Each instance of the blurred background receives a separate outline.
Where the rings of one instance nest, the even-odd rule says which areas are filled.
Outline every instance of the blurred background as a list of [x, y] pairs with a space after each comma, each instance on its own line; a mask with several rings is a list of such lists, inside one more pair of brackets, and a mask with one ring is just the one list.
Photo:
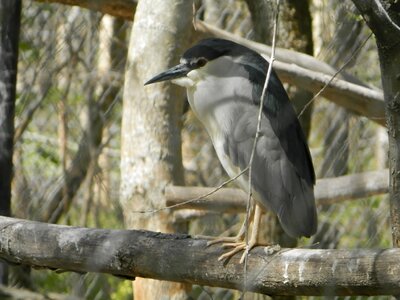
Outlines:
[[[124, 228], [123, 212], [119, 202], [120, 178], [120, 155], [122, 100], [125, 65], [132, 22], [82, 8], [24, 0], [23, 5], [19, 49], [14, 160], [14, 177], [12, 195], [12, 213], [14, 217], [68, 225], [107, 228]], [[338, 69], [345, 65], [344, 71], [373, 88], [380, 88], [380, 72], [374, 37], [368, 38], [370, 31], [350, 1], [316, 0], [305, 1], [283, 1], [279, 26], [278, 46], [310, 54]], [[354, 114], [318, 96], [301, 116], [301, 122], [307, 134], [318, 178], [333, 177], [387, 168], [387, 130], [366, 118]], [[381, 195], [319, 207], [319, 232], [313, 240], [301, 240], [298, 245], [326, 248], [372, 248], [391, 247], [391, 241], [387, 195]], [[131, 281], [101, 274], [56, 273], [49, 270], [32, 270], [21, 267], [12, 267], [10, 285], [30, 289], [53, 299], [132, 299]], [[272, 26], [271, 15], [258, 16], [255, 1], [235, 0], [219, 1], [199, 0], [196, 4], [198, 16], [201, 20], [242, 37], [267, 44], [271, 42]], [[185, 182], [189, 186], [217, 186], [227, 178], [217, 159], [209, 139], [188, 107], [183, 115], [182, 148]], [[210, 212], [177, 212], [174, 217], [189, 222], [189, 232], [193, 234], [219, 235], [232, 226], [241, 222], [243, 216], [227, 214], [223, 216]], [[229, 290], [195, 286], [191, 294], [192, 299], [236, 299], [238, 294]], [[313, 98], [313, 94], [284, 84], [298, 111]], [[66, 180], [66, 172], [73, 172], [73, 178]], [[262, 27], [256, 22], [261, 19], [266, 21]]]

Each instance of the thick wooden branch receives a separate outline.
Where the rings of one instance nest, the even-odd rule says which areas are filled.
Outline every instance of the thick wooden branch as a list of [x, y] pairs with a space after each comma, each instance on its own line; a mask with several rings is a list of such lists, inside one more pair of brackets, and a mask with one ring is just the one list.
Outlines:
[[[385, 170], [368, 172], [331, 178], [318, 179], [315, 188], [315, 196], [317, 205], [327, 205], [348, 200], [363, 198], [370, 196], [387, 193], [388, 191], [388, 169]], [[175, 209], [196, 209], [209, 210], [228, 213], [233, 213], [244, 212], [246, 208], [247, 195], [243, 190], [232, 188], [223, 188], [212, 194], [205, 199], [202, 196], [214, 190], [214, 188], [204, 187], [194, 187], [168, 186], [166, 190], [167, 206], [176, 205]], [[186, 203], [189, 199], [200, 199], [198, 200]]]
[[366, 117], [382, 126], [386, 126], [384, 99], [383, 94], [381, 90], [375, 90], [337, 78], [331, 80], [332, 76], [319, 72], [312, 71], [295, 65], [276, 61], [274, 67], [282, 81], [299, 86], [311, 92], [316, 93], [323, 89], [321, 96], [338, 105], [347, 109], [353, 113]]
[[128, 20], [132, 20], [133, 18], [137, 3], [137, 0], [94, 0], [96, 1], [90, 0], [35, 0], [38, 2], [52, 3], [56, 3], [85, 8], [118, 17]]
[[[0, 217], [0, 257], [10, 262], [46, 268], [80, 272], [101, 272], [131, 278], [137, 276], [165, 280], [236, 289], [242, 289], [244, 280], [244, 267], [238, 263], [241, 254], [236, 255], [229, 262], [220, 262], [216, 259], [221, 253], [221, 247], [217, 245], [206, 247], [207, 240], [192, 238], [188, 235], [168, 234], [147, 231], [129, 230], [114, 230], [82, 228], [48, 224], [4, 217]], [[272, 295], [387, 295], [400, 293], [400, 249], [372, 250], [361, 249], [349, 250], [284, 249], [269, 255], [264, 247], [257, 247], [249, 254], [246, 290]]]

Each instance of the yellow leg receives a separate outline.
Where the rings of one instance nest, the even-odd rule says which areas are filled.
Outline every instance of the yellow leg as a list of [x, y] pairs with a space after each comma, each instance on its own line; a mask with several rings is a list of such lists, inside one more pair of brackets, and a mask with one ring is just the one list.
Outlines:
[[[258, 234], [262, 211], [260, 206], [257, 203], [250, 217], [249, 223], [253, 223], [250, 238], [247, 244], [244, 240], [245, 224], [244, 225], [236, 238], [233, 242], [225, 240], [224, 241], [223, 247], [227, 248], [228, 247], [235, 247], [232, 250], [220, 256], [218, 259], [220, 261], [231, 257], [240, 251], [245, 250], [241, 258], [240, 263], [244, 262], [245, 258], [249, 252], [258, 242]], [[238, 238], [241, 233], [242, 235], [240, 241]], [[243, 228], [243, 233], [242, 231]]]
[[[224, 247], [231, 244], [235, 244], [243, 241], [245, 236], [246, 228], [246, 220], [245, 220], [242, 225], [237, 235], [233, 237], [222, 237], [214, 238], [216, 237], [211, 237], [212, 240], [207, 243], [207, 247], [208, 246], [215, 244], [222, 243]], [[254, 216], [254, 210], [253, 207], [250, 211], [249, 224], [252, 220]]]
[[237, 235], [233, 237], [221, 237], [215, 238], [215, 237], [210, 241], [207, 244], [207, 246], [220, 243], [226, 244], [227, 243], [236, 243], [241, 241], [244, 239], [246, 227], [246, 221], [244, 221]]
[[247, 255], [252, 248], [258, 244], [258, 240], [259, 232], [261, 217], [262, 213], [261, 208], [258, 204], [256, 204], [254, 216], [253, 225], [250, 238], [243, 254], [241, 258], [240, 263], [243, 263]]

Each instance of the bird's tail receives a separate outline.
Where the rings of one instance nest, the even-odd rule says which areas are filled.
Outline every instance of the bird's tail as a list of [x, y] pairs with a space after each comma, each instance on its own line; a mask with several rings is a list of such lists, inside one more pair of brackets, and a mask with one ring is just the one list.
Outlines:
[[281, 224], [286, 233], [294, 238], [298, 238], [303, 236], [310, 237], [316, 233], [317, 229], [317, 215], [313, 190], [313, 187], [307, 184], [304, 180], [299, 178], [300, 183], [297, 187], [297, 191], [293, 195], [289, 195], [290, 199], [289, 201], [284, 201], [281, 206], [277, 214]]

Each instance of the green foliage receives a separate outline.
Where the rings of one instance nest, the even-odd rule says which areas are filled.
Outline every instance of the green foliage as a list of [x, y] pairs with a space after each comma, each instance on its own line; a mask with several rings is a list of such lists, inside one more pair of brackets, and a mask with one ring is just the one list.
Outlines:
[[133, 296], [132, 293], [132, 282], [127, 280], [121, 280], [118, 285], [117, 283], [117, 287], [115, 290], [111, 295], [110, 299], [113, 300], [131, 300]]
[[105, 300], [112, 299], [119, 300], [132, 299], [132, 281], [122, 279], [108, 275], [91, 273], [82, 275], [80, 274], [67, 272], [65, 273], [58, 273], [54, 271], [46, 270], [36, 270], [32, 272], [32, 277], [39, 293], [46, 294], [53, 292], [70, 295], [73, 295], [79, 298], [90, 300]]

